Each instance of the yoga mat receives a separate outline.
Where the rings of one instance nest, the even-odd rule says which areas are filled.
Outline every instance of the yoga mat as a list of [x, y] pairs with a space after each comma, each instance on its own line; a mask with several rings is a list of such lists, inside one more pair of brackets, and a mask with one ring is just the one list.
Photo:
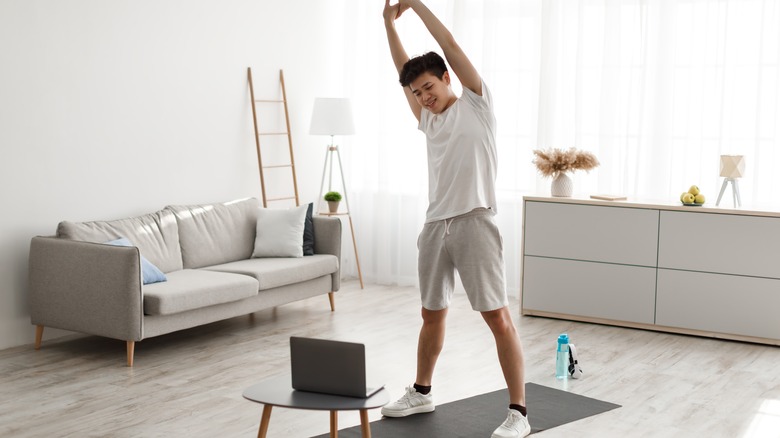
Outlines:
[[[373, 438], [423, 437], [430, 438], [461, 438], [489, 437], [495, 428], [505, 420], [508, 403], [508, 391], [504, 389], [436, 406], [436, 410], [431, 413], [419, 414], [401, 418], [391, 418], [385, 417], [371, 423], [371, 433]], [[528, 382], [526, 386], [526, 398], [529, 411], [528, 415], [533, 433], [545, 430], [621, 407], [618, 405]], [[339, 430], [339, 438], [361, 438], [360, 426]], [[313, 438], [327, 438], [330, 434], [324, 434]]]

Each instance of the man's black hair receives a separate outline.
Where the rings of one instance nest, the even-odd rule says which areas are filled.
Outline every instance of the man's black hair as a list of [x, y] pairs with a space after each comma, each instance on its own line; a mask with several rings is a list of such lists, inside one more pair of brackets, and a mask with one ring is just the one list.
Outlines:
[[399, 81], [403, 87], [407, 87], [422, 74], [427, 72], [434, 75], [442, 80], [444, 74], [447, 70], [445, 62], [441, 56], [434, 52], [429, 52], [413, 58], [405, 63], [399, 75]]

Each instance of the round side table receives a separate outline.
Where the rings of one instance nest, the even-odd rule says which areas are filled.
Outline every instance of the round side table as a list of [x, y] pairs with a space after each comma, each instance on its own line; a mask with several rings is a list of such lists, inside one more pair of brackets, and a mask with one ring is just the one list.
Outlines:
[[338, 438], [338, 411], [353, 410], [360, 410], [362, 438], [370, 438], [370, 424], [368, 420], [368, 409], [379, 408], [389, 402], [389, 393], [383, 388], [369, 398], [359, 398], [316, 393], [294, 390], [291, 385], [291, 376], [287, 375], [269, 379], [247, 388], [243, 393], [243, 397], [251, 401], [264, 404], [264, 407], [258, 432], [258, 438], [266, 438], [271, 412], [273, 406], [298, 409], [330, 411], [330, 438]]

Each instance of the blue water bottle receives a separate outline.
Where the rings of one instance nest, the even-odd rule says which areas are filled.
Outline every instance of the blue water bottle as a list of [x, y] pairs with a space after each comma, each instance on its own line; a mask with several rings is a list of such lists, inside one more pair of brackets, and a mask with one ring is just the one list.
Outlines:
[[567, 371], [568, 365], [569, 343], [569, 339], [568, 334], [563, 334], [559, 335], [557, 343], [556, 368], [556, 379], [566, 379], [568, 374]]

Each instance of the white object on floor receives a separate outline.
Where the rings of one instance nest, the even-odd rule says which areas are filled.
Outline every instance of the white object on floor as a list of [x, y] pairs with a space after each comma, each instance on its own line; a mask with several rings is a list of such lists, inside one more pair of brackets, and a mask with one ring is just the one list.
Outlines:
[[583, 373], [578, 361], [578, 357], [577, 352], [575, 345], [570, 343], [569, 346], [569, 363], [568, 370], [569, 376], [575, 379], [579, 379]]

